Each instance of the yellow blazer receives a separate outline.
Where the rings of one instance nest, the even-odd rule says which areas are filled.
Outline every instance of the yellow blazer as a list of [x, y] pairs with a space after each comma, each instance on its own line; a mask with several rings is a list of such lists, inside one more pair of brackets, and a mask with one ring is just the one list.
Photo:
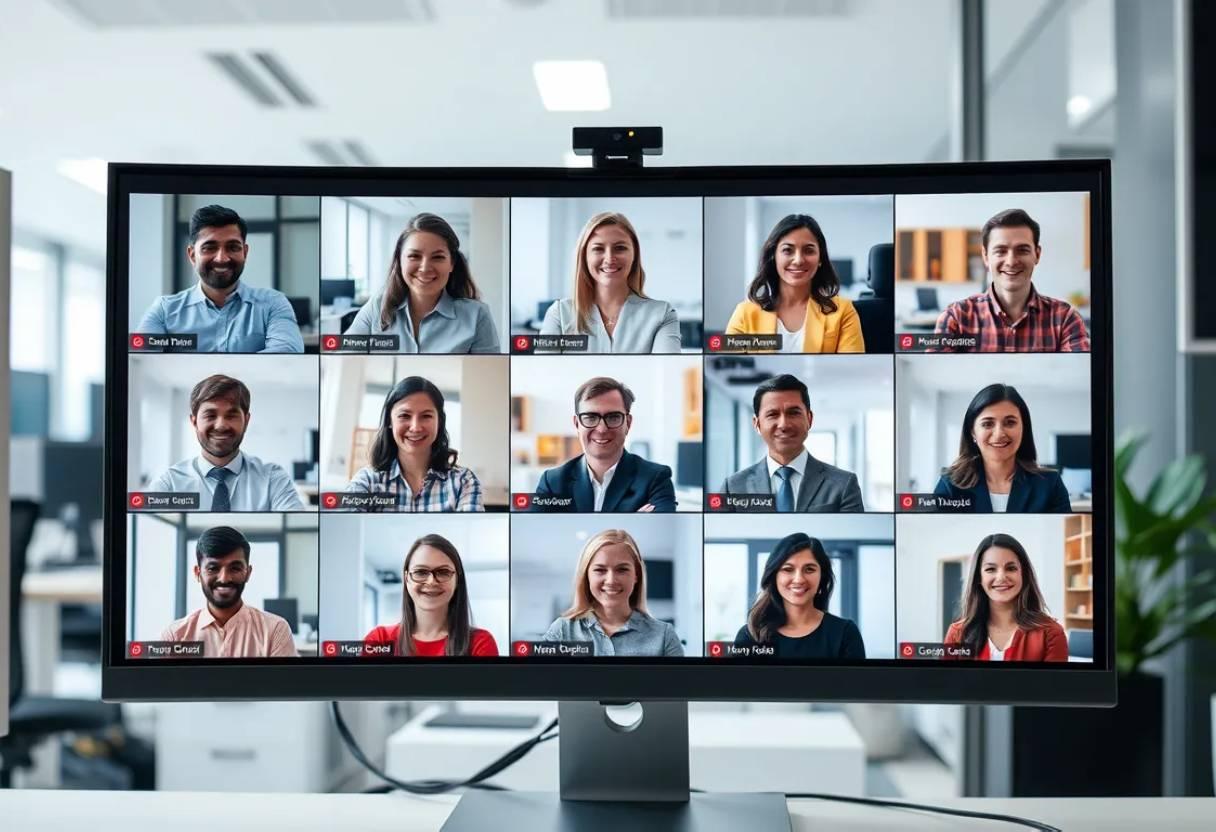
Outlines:
[[[812, 301], [808, 303], [803, 348], [803, 353], [859, 353], [865, 351], [860, 319], [851, 300], [837, 296], [834, 300], [837, 310], [829, 314], [824, 314], [818, 304]], [[773, 312], [767, 312], [752, 300], [745, 300], [737, 305], [727, 325], [726, 334], [776, 334], [778, 329], [777, 315]]]

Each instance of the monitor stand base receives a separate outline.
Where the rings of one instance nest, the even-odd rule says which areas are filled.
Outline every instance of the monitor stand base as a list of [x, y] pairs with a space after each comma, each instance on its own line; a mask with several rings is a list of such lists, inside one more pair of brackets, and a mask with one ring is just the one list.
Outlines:
[[531, 832], [679, 832], [789, 832], [791, 824], [784, 795], [771, 793], [727, 793], [693, 794], [687, 803], [657, 803], [562, 800], [556, 792], [470, 791], [465, 793], [442, 828], [442, 832], [482, 832], [487, 829], [524, 830]]
[[560, 792], [467, 791], [443, 827], [443, 832], [465, 832], [488, 829], [560, 832], [579, 830], [618, 832], [681, 831], [694, 832], [789, 832], [791, 826], [784, 795], [771, 793], [690, 793], [689, 771], [688, 706], [686, 701], [635, 703], [559, 702], [559, 756]]

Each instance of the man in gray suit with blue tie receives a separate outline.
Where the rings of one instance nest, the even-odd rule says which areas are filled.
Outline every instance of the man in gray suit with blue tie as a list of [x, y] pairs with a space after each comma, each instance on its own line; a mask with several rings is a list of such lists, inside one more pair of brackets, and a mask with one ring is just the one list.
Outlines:
[[858, 480], [854, 473], [829, 465], [811, 456], [804, 446], [813, 421], [808, 389], [797, 377], [784, 373], [760, 384], [753, 395], [753, 425], [769, 450], [765, 459], [727, 477], [721, 488], [723, 494], [748, 495], [775, 495], [775, 507], [778, 512], [863, 512], [864, 508]]

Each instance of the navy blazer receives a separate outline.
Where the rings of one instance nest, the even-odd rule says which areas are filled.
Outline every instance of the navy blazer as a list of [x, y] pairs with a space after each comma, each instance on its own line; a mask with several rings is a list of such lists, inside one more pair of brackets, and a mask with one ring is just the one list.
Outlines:
[[[635, 512], [648, 503], [653, 505], [656, 512], [673, 512], [677, 509], [671, 467], [649, 461], [626, 451], [622, 456], [605, 495], [602, 512]], [[594, 512], [595, 499], [591, 480], [583, 454], [560, 466], [547, 470], [542, 474], [535, 491], [535, 497], [573, 497], [573, 504], [567, 508], [534, 507], [535, 511], [557, 511], [587, 513]]]
[[[1007, 513], [1068, 513], [1072, 511], [1068, 492], [1058, 472], [1053, 470], [1045, 470], [1038, 474], [1033, 474], [1018, 466], [1015, 470], [1007, 506]], [[972, 497], [971, 511], [977, 513], [991, 513], [993, 509], [989, 491], [983, 476], [975, 487], [968, 489], [957, 487], [944, 473], [934, 489], [934, 494], [953, 498]]]

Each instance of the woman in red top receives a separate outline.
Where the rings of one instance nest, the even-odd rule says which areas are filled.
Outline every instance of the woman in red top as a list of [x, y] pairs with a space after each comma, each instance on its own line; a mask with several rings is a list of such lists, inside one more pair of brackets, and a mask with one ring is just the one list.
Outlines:
[[1068, 661], [1068, 647], [1066, 635], [1060, 624], [1049, 615], [1029, 558], [1023, 545], [1010, 535], [997, 533], [987, 536], [980, 543], [972, 559], [968, 580], [963, 590], [961, 618], [952, 623], [944, 639], [945, 643], [971, 647], [972, 658], [987, 661]]
[[364, 642], [394, 644], [396, 656], [498, 656], [496, 641], [487, 630], [472, 627], [466, 580], [460, 556], [451, 542], [436, 533], [416, 539], [407, 553], [403, 568], [404, 584], [401, 621], [391, 626], [377, 626], [365, 637]]

